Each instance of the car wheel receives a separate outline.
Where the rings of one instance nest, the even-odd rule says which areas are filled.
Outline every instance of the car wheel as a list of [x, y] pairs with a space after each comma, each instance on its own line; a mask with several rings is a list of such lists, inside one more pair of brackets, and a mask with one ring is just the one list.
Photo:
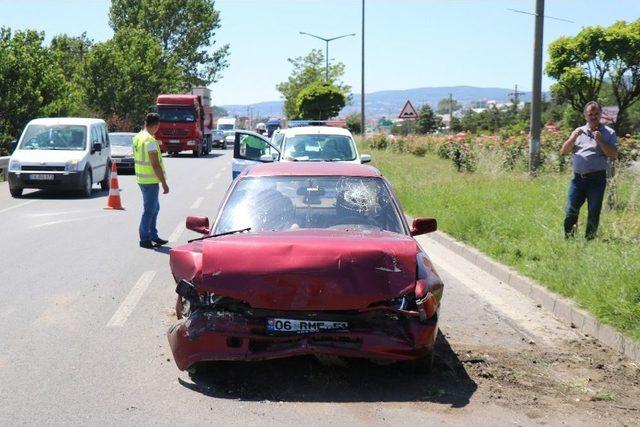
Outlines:
[[105, 175], [102, 181], [100, 181], [101, 190], [106, 191], [110, 190], [110, 176], [109, 172], [110, 170], [111, 162], [107, 162], [106, 167]]
[[21, 197], [23, 193], [23, 189], [21, 188], [11, 188], [10, 186], [10, 193], [13, 198], [19, 198]]
[[200, 157], [201, 154], [201, 150], [200, 149], [197, 149], [193, 150], [193, 157], [197, 158]]
[[92, 175], [90, 170], [86, 170], [84, 174], [83, 181], [83, 185], [81, 190], [81, 194], [85, 197], [90, 197], [92, 193], [93, 182], [92, 179]]

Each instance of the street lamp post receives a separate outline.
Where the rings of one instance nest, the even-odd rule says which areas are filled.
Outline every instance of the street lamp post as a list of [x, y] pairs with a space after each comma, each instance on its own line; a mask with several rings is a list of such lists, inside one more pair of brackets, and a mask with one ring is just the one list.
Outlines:
[[342, 38], [350, 36], [355, 36], [355, 33], [347, 34], [331, 38], [325, 38], [312, 34], [305, 32], [298, 32], [301, 34], [310, 36], [322, 40], [326, 43], [326, 55], [325, 80], [328, 84], [329, 80], [329, 42]]

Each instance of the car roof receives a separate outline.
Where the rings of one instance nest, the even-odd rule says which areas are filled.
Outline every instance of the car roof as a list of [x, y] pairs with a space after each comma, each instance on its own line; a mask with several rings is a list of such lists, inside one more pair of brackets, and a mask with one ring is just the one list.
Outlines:
[[344, 176], [367, 177], [382, 177], [381, 173], [374, 167], [355, 163], [339, 162], [278, 162], [257, 164], [256, 166], [246, 168], [241, 172], [240, 177], [288, 176]]
[[30, 124], [53, 125], [61, 125], [65, 124], [78, 125], [84, 125], [101, 124], [105, 123], [103, 119], [89, 118], [67, 117], [58, 117], [54, 118], [40, 118], [29, 121]]
[[333, 135], [352, 136], [349, 130], [340, 127], [324, 126], [305, 126], [301, 127], [296, 127], [281, 129], [280, 132], [286, 136], [289, 137], [300, 135], [318, 134], [323, 135]]
[[134, 132], [109, 132], [109, 135], [117, 135], [130, 136], [134, 136], [137, 134]]

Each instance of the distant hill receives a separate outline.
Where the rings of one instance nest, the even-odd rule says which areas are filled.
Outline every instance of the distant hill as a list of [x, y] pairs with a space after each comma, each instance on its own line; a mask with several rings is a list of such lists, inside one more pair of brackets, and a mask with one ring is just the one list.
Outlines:
[[[402, 90], [394, 90], [374, 92], [365, 95], [365, 106], [367, 117], [396, 117], [400, 112], [406, 101], [410, 99], [416, 108], [426, 103], [436, 107], [439, 100], [448, 97], [450, 92], [454, 99], [464, 106], [470, 105], [473, 101], [494, 100], [499, 103], [509, 102], [514, 89], [498, 88], [484, 88], [469, 86], [456, 86], [452, 87], [430, 87]], [[270, 101], [247, 105], [222, 105], [231, 115], [239, 115], [244, 116], [248, 114], [248, 107], [252, 108], [252, 115], [260, 117], [273, 116], [282, 116], [283, 100], [278, 101]], [[360, 112], [360, 94], [354, 94], [351, 104], [347, 105], [341, 112], [341, 116]], [[531, 92], [522, 92], [521, 101], [530, 101]]]

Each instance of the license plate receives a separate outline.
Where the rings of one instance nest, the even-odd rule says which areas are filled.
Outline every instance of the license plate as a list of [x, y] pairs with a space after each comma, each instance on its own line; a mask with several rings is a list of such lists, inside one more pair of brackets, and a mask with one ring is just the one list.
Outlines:
[[306, 333], [312, 333], [324, 331], [348, 331], [348, 323], [346, 322], [306, 320], [284, 319], [280, 318], [267, 318], [267, 331], [272, 332]]
[[43, 181], [47, 181], [54, 180], [54, 175], [52, 174], [32, 174], [30, 175], [29, 176], [30, 180], [34, 180], [34, 181], [38, 180]]
[[172, 144], [180, 144], [180, 140], [169, 140], [169, 143]]

